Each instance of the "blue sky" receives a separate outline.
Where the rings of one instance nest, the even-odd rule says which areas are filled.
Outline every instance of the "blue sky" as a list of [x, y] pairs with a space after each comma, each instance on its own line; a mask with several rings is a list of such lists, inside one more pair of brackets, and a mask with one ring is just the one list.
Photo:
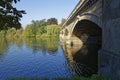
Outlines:
[[21, 19], [22, 26], [24, 27], [28, 24], [30, 24], [32, 20], [36, 20], [47, 19], [54, 17], [57, 18], [59, 23], [60, 23], [62, 18], [67, 18], [76, 5], [79, 1], [80, 0], [22, 0], [13, 6], [18, 7], [16, 8], [20, 10], [24, 10], [28, 13], [22, 16], [24, 17]]

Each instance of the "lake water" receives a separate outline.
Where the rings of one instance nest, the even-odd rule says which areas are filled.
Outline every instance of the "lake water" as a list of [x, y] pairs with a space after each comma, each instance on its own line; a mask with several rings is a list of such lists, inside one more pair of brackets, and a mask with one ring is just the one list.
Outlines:
[[78, 76], [82, 75], [83, 76], [89, 76], [93, 74], [96, 74], [98, 70], [97, 66], [97, 54], [94, 47], [96, 46], [94, 44], [93, 47], [91, 47], [84, 45], [83, 45], [81, 49], [80, 45], [73, 45], [75, 46], [66, 45], [63, 43], [59, 42], [59, 40], [53, 39], [37, 40], [35, 39], [27, 39], [21, 40], [23, 39], [15, 40], [7, 40], [2, 38], [2, 40], [0, 37], [0, 80], [3, 80], [9, 78], [51, 78], [62, 77], [66, 78]]

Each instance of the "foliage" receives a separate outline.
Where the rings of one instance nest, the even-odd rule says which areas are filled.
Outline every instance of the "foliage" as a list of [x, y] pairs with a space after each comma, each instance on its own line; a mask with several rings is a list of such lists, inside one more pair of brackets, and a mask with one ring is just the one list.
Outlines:
[[[33, 20], [32, 20], [31, 24], [28, 24], [25, 29], [24, 34], [24, 36], [29, 37], [34, 37], [38, 38], [43, 37], [58, 36], [59, 32], [59, 26], [57, 25], [48, 25], [48, 21], [47, 23], [46, 19], [41, 19], [43, 20], [35, 20], [37, 21]], [[52, 19], [51, 17], [50, 19]]]
[[0, 37], [3, 37], [1, 38], [5, 37], [5, 32], [6, 31], [2, 30], [0, 32]]
[[13, 5], [11, 4], [16, 3], [21, 0], [0, 0], [0, 30], [5, 30], [9, 28], [14, 27], [17, 29], [21, 28], [21, 26], [20, 22], [19, 22], [22, 17], [22, 14], [26, 14], [24, 10], [18, 10], [14, 7], [13, 6]]
[[53, 25], [58, 25], [58, 22], [56, 18], [51, 18], [47, 20], [48, 25], [50, 25], [55, 24]]
[[21, 38], [23, 33], [23, 28], [19, 28], [21, 29], [16, 30], [16, 32], [14, 36], [14, 38]]
[[57, 25], [50, 25], [46, 26], [47, 30], [47, 35], [58, 35], [59, 33], [59, 26]]
[[6, 38], [10, 40], [11, 39], [22, 38], [24, 30], [23, 32], [23, 28], [17, 29], [17, 30], [14, 28], [10, 28], [7, 30], [1, 30], [0, 33], [0, 38]]
[[15, 34], [16, 33], [16, 29], [15, 28], [11, 28], [7, 30], [6, 37], [9, 38], [13, 38], [13, 37]]
[[29, 36], [27, 37], [31, 36], [35, 36], [33, 30], [32, 25], [27, 25], [24, 31], [24, 36]]
[[47, 19], [44, 19], [40, 20], [35, 20], [37, 21], [32, 20], [31, 24], [28, 24], [25, 29], [24, 31], [23, 28], [18, 29], [14, 28], [9, 28], [6, 30], [1, 30], [0, 33], [0, 37], [12, 38], [16, 39], [14, 38], [28, 37], [32, 38], [30, 37], [39, 38], [43, 37], [50, 38], [51, 36], [58, 37], [60, 28], [58, 25], [48, 25], [47, 21], [45, 20]]

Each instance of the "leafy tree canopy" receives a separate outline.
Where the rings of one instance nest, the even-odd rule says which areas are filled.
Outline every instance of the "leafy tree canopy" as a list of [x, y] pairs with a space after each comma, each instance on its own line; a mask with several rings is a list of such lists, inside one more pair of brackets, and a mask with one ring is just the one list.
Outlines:
[[47, 20], [48, 25], [52, 25], [53, 24], [58, 25], [58, 22], [56, 18], [51, 18]]
[[15, 4], [21, 0], [0, 0], [0, 30], [5, 30], [9, 28], [13, 27], [17, 29], [21, 28], [21, 26], [20, 22], [19, 22], [22, 17], [22, 14], [26, 14], [27, 13], [23, 10], [18, 10], [14, 7], [13, 6], [12, 4], [15, 3]]

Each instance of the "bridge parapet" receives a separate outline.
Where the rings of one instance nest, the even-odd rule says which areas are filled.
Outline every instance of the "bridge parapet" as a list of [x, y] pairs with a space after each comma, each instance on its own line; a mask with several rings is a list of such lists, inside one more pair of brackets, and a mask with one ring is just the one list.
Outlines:
[[83, 13], [97, 2], [102, 0], [81, 0], [83, 1], [79, 1], [79, 2], [73, 10], [67, 19], [67, 21], [63, 24], [62, 28], [66, 27], [68, 25], [74, 20], [76, 19], [76, 16]]

